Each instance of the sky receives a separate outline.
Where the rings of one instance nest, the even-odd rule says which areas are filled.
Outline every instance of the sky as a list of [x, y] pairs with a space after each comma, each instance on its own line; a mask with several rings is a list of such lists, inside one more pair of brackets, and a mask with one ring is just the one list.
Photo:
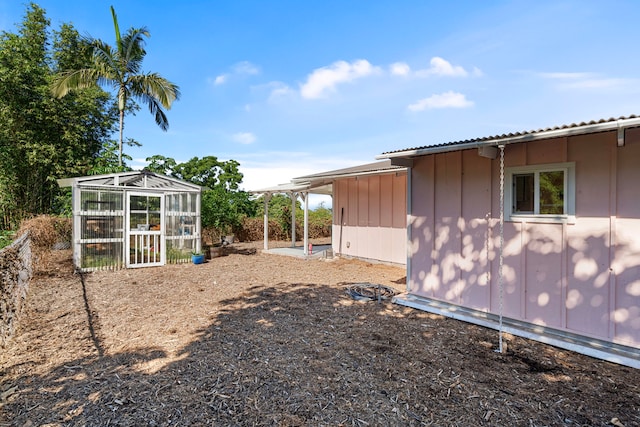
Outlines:
[[[44, 9], [54, 30], [69, 22], [81, 33], [114, 44], [115, 38], [109, 6], [115, 7], [122, 33], [132, 27], [147, 27], [151, 35], [146, 42], [145, 72], [157, 72], [180, 87], [181, 97], [167, 113], [170, 129], [163, 133], [146, 108], [125, 119], [125, 136], [143, 144], [140, 148], [126, 147], [133, 169], [143, 168], [147, 157], [158, 154], [183, 162], [195, 157], [214, 156], [221, 160], [237, 159], [244, 177], [242, 188], [254, 190], [289, 182], [291, 178], [373, 162], [383, 152], [640, 113], [640, 57], [638, 53], [640, 2], [632, 0], [476, 1], [384, 0], [271, 0], [196, 1], [136, 0], [42, 0], [34, 2]], [[26, 3], [18, 0], [0, 0], [0, 30], [14, 32], [24, 16]]]

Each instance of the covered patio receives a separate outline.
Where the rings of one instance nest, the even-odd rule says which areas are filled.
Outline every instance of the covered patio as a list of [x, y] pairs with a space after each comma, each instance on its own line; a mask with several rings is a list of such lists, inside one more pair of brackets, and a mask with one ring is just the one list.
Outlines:
[[[394, 165], [388, 160], [375, 162], [293, 178], [289, 183], [248, 192], [264, 196], [264, 251], [282, 251], [284, 248], [270, 249], [268, 238], [268, 202], [274, 194], [285, 194], [291, 198], [292, 208], [292, 218], [291, 249], [296, 250], [290, 253], [300, 253], [306, 257], [331, 249], [331, 254], [396, 264], [404, 264], [406, 259], [406, 196], [407, 190], [406, 167]], [[310, 247], [308, 222], [309, 194], [328, 195], [332, 197], [332, 229], [331, 244], [326, 248]], [[302, 199], [304, 214], [304, 232], [302, 247], [296, 247], [295, 212], [298, 197]]]
[[[255, 195], [262, 195], [264, 204], [264, 235], [263, 239], [264, 243], [263, 250], [267, 252], [292, 256], [309, 257], [315, 253], [318, 257], [320, 250], [326, 251], [327, 249], [331, 249], [331, 245], [323, 245], [323, 249], [318, 248], [314, 251], [310, 246], [308, 232], [309, 194], [332, 195], [332, 184], [321, 181], [299, 181], [296, 183], [294, 178], [291, 183], [283, 184], [272, 187], [248, 191]], [[291, 212], [291, 246], [288, 248], [277, 248], [269, 249], [269, 202], [274, 194], [283, 194], [288, 196], [291, 200], [292, 205]], [[299, 197], [303, 203], [304, 221], [303, 243], [301, 247], [296, 245], [296, 205]]]
[[263, 252], [278, 255], [289, 256], [299, 258], [309, 259], [332, 258], [332, 244], [324, 244], [322, 245], [313, 245], [305, 247], [301, 246], [282, 247], [278, 248], [264, 249]]

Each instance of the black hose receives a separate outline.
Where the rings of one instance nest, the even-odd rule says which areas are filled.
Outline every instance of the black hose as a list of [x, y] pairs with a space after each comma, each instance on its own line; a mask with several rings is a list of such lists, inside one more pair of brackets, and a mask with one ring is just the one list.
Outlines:
[[390, 287], [377, 284], [365, 283], [351, 284], [347, 289], [347, 294], [351, 296], [354, 299], [360, 301], [372, 301], [376, 300], [379, 301], [393, 297], [397, 292], [396, 290]]

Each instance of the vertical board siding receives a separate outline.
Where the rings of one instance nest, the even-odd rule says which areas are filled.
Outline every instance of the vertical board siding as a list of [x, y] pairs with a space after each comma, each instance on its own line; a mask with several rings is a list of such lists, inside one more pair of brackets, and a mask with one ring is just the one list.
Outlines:
[[505, 148], [505, 167], [568, 162], [575, 162], [576, 220], [568, 223], [504, 222], [503, 299], [499, 300], [498, 271], [499, 228], [499, 161], [482, 158], [473, 150], [435, 154], [415, 159], [412, 171], [412, 200], [409, 292], [415, 295], [436, 299], [497, 314], [501, 309], [504, 315], [512, 318], [640, 348], [640, 184], [640, 168], [636, 165], [640, 155], [640, 129], [626, 130], [625, 146], [618, 148], [616, 132], [606, 132], [509, 145]]
[[368, 226], [373, 227], [380, 227], [381, 196], [380, 191], [380, 176], [373, 176], [369, 178], [369, 199], [368, 197], [369, 205], [368, 209], [369, 215], [369, 221]]
[[369, 226], [369, 213], [370, 209], [369, 202], [369, 178], [363, 179], [356, 179], [357, 185], [357, 196], [358, 216], [358, 220], [357, 225], [360, 227], [365, 227]]
[[434, 207], [435, 191], [434, 164], [435, 156], [425, 156], [414, 159], [414, 167], [410, 170], [412, 183], [412, 209], [410, 222], [411, 232], [411, 239], [409, 253], [410, 262], [412, 263], [409, 280], [409, 291], [414, 294], [429, 297], [433, 297], [432, 284], [428, 279], [433, 277], [432, 272], [434, 261], [433, 253]]
[[613, 334], [616, 341], [622, 343], [639, 345], [640, 339], [640, 203], [640, 168], [637, 163], [640, 158], [640, 129], [627, 130], [625, 147], [618, 147], [617, 166], [617, 196], [616, 215], [612, 229], [614, 233], [613, 241], [615, 245], [612, 264], [612, 273], [616, 275], [613, 284], [615, 289], [612, 293], [616, 301], [613, 315], [614, 321]]
[[618, 219], [616, 226], [617, 231], [615, 256], [612, 270], [616, 277], [613, 285], [614, 289], [615, 307], [611, 316], [614, 322], [612, 330], [615, 341], [623, 344], [640, 346], [640, 246], [638, 226], [638, 221], [634, 219]]
[[609, 337], [609, 314], [613, 306], [613, 301], [610, 301], [609, 278], [609, 237], [610, 223], [609, 218], [598, 218], [588, 217], [582, 218], [569, 228], [567, 253], [568, 261], [566, 303], [566, 325], [569, 330], [582, 333], [588, 333], [600, 337]]
[[358, 226], [358, 184], [355, 179], [351, 179], [346, 182], [348, 182], [347, 209], [347, 224], [350, 226]]
[[[401, 228], [406, 230], [407, 185], [407, 178], [405, 173], [401, 175], [389, 175], [392, 182], [391, 201], [392, 199], [392, 227], [399, 229]], [[406, 234], [403, 239], [406, 240]]]
[[[334, 202], [335, 206], [332, 245], [335, 252], [350, 256], [393, 263], [406, 264], [406, 178], [406, 173], [365, 176], [335, 180], [334, 185]], [[345, 223], [340, 225], [340, 212], [344, 208]]]
[[502, 301], [500, 293], [498, 277], [499, 273], [499, 265], [498, 252], [500, 244], [498, 222], [494, 221], [495, 226], [492, 233], [493, 243], [491, 283], [491, 311], [498, 314], [501, 310], [505, 316], [520, 318], [524, 317], [524, 287], [521, 286], [525, 279], [524, 259], [522, 249], [526, 244], [526, 224], [504, 222], [504, 241], [502, 279]]
[[489, 309], [488, 276], [489, 263], [487, 250], [488, 226], [491, 213], [491, 160], [484, 158], [478, 159], [475, 151], [463, 151], [462, 156], [462, 196], [461, 234], [460, 279], [464, 285], [460, 303], [476, 309], [485, 310]]
[[459, 304], [460, 297], [458, 260], [460, 245], [460, 233], [458, 220], [461, 216], [460, 208], [461, 194], [460, 176], [461, 172], [460, 151], [442, 154], [435, 164], [435, 191], [434, 212], [436, 221], [434, 233], [434, 255], [439, 262], [432, 267], [431, 277], [434, 297]]
[[393, 183], [391, 177], [386, 175], [380, 177], [380, 227], [393, 227]]
[[562, 228], [562, 224], [530, 224], [526, 233], [528, 238], [526, 246], [522, 249], [526, 250], [525, 279], [526, 288], [525, 309], [525, 319], [533, 323], [558, 328], [563, 327], [562, 314], [562, 274], [561, 255], [564, 246]]

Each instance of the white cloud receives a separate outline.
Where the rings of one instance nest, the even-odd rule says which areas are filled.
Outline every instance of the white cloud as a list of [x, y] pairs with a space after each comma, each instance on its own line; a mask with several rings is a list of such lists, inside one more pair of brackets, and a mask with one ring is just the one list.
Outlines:
[[482, 71], [475, 66], [470, 73], [461, 66], [454, 66], [448, 61], [440, 57], [433, 57], [430, 61], [430, 66], [429, 68], [413, 71], [407, 63], [403, 62], [395, 62], [388, 67], [391, 75], [407, 77], [405, 76], [413, 76], [421, 78], [434, 76], [465, 77], [472, 75], [478, 77], [483, 75]]
[[470, 107], [474, 105], [472, 101], [467, 100], [464, 94], [457, 93], [452, 91], [449, 91], [444, 93], [432, 95], [431, 97], [425, 98], [420, 100], [415, 103], [408, 106], [408, 110], [415, 112], [422, 111], [426, 109], [455, 108], [463, 108]]
[[409, 65], [403, 62], [397, 62], [392, 64], [391, 63], [390, 70], [391, 74], [394, 75], [403, 76], [407, 76], [411, 73], [411, 69]]
[[320, 68], [313, 71], [308, 77], [306, 83], [301, 85], [300, 92], [302, 97], [308, 99], [316, 99], [325, 97], [327, 92], [331, 91], [335, 91], [336, 86], [341, 83], [351, 82], [357, 79], [379, 72], [379, 68], [371, 65], [367, 60], [357, 60], [352, 63], [344, 61], [339, 61], [335, 62], [329, 66]]
[[427, 69], [417, 71], [416, 74], [421, 77], [425, 77], [433, 75], [438, 76], [463, 77], [467, 77], [468, 73], [463, 67], [459, 66], [454, 66], [446, 60], [440, 57], [433, 57], [430, 62], [431, 67]]
[[255, 142], [257, 138], [256, 137], [253, 133], [249, 132], [238, 132], [240, 133], [235, 133], [232, 137], [234, 141], [243, 144], [251, 144]]
[[269, 100], [272, 101], [278, 98], [286, 96], [293, 93], [293, 91], [286, 83], [274, 81], [269, 83], [268, 86], [271, 89], [269, 97]]
[[241, 61], [233, 66], [233, 70], [236, 74], [247, 75], [255, 75], [260, 74], [260, 69], [256, 66], [248, 61]]
[[219, 86], [227, 83], [235, 76], [239, 76], [256, 75], [260, 74], [260, 68], [247, 61], [242, 61], [235, 64], [231, 67], [232, 73], [227, 73], [221, 74], [213, 79], [209, 78], [208, 80], [209, 84], [213, 84], [215, 86]]

